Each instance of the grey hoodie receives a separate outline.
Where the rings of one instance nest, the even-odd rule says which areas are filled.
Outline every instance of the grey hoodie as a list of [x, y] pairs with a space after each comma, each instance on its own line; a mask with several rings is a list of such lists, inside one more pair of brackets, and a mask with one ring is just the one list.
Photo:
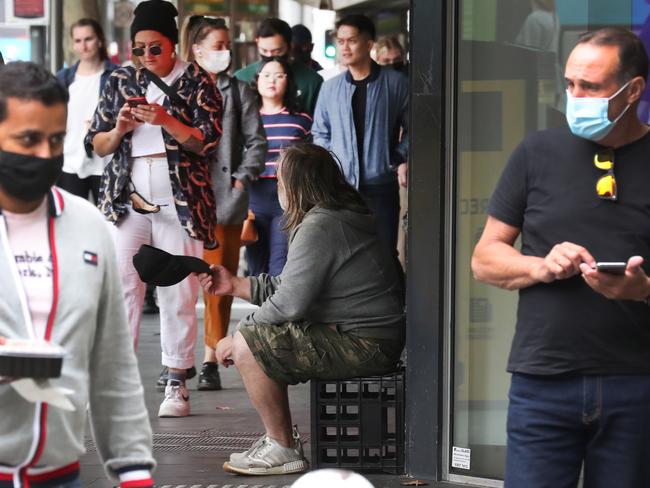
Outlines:
[[279, 278], [263, 274], [251, 279], [251, 302], [262, 306], [242, 321], [242, 325], [253, 324], [278, 324], [289, 321], [305, 320], [330, 325], [338, 325], [341, 331], [370, 327], [404, 328], [401, 280], [398, 274], [397, 261], [391, 258], [376, 236], [376, 224], [372, 215], [358, 213], [347, 210], [331, 210], [315, 208], [309, 211], [290, 237], [287, 262]]

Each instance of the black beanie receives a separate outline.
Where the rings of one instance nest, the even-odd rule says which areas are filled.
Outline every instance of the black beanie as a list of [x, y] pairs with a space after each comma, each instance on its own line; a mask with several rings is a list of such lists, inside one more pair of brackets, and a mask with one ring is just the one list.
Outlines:
[[176, 7], [170, 2], [163, 0], [147, 0], [138, 4], [134, 11], [134, 18], [130, 29], [132, 42], [137, 32], [144, 30], [151, 30], [159, 32], [169, 38], [174, 44], [178, 44], [178, 31], [175, 19], [178, 15]]

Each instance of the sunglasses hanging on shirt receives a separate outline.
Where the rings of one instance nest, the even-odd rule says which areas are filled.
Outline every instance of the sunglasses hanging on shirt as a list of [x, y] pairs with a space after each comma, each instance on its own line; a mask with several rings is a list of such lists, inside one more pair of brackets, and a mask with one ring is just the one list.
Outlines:
[[603, 149], [595, 154], [594, 159], [594, 166], [599, 169], [607, 172], [607, 173], [599, 177], [596, 183], [596, 190], [598, 197], [602, 199], [616, 201], [617, 199], [617, 184], [614, 173], [614, 151], [611, 149]]

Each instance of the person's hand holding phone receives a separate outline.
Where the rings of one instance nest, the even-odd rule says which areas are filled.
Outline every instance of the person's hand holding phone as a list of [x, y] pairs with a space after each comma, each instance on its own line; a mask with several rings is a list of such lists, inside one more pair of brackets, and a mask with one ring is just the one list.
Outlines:
[[164, 107], [158, 104], [139, 104], [136, 106], [131, 108], [131, 113], [140, 121], [159, 126], [164, 125], [168, 121], [171, 116], [169, 115]]
[[143, 123], [135, 118], [132, 112], [132, 108], [129, 104], [127, 99], [127, 103], [124, 104], [118, 113], [115, 129], [122, 135], [132, 131]]
[[555, 245], [539, 264], [534, 271], [534, 276], [537, 282], [549, 283], [556, 280], [567, 279], [580, 273], [580, 269], [581, 263], [592, 263], [596, 261], [584, 247], [570, 242], [563, 242]]
[[641, 266], [645, 260], [640, 256], [633, 256], [627, 261], [625, 269], [622, 274], [616, 274], [611, 271], [616, 271], [617, 266], [613, 266], [610, 262], [605, 265], [601, 262], [600, 271], [597, 265], [591, 266], [585, 263], [580, 265], [580, 269], [585, 282], [595, 291], [610, 299], [644, 301], [650, 294], [650, 280]]

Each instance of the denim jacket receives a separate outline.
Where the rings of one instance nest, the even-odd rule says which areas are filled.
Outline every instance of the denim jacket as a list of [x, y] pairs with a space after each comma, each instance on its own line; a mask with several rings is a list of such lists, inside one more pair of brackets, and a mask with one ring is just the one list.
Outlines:
[[[316, 106], [312, 128], [313, 142], [331, 151], [340, 159], [346, 179], [354, 186], [385, 184], [395, 180], [395, 168], [408, 160], [408, 79], [402, 74], [392, 69], [381, 67], [373, 62], [370, 78], [367, 88], [364, 147], [364, 181], [359, 181], [359, 161], [352, 106], [352, 96], [355, 90], [350, 73], [347, 71], [325, 82], [322, 86]], [[403, 132], [400, 142], [400, 127]]]

